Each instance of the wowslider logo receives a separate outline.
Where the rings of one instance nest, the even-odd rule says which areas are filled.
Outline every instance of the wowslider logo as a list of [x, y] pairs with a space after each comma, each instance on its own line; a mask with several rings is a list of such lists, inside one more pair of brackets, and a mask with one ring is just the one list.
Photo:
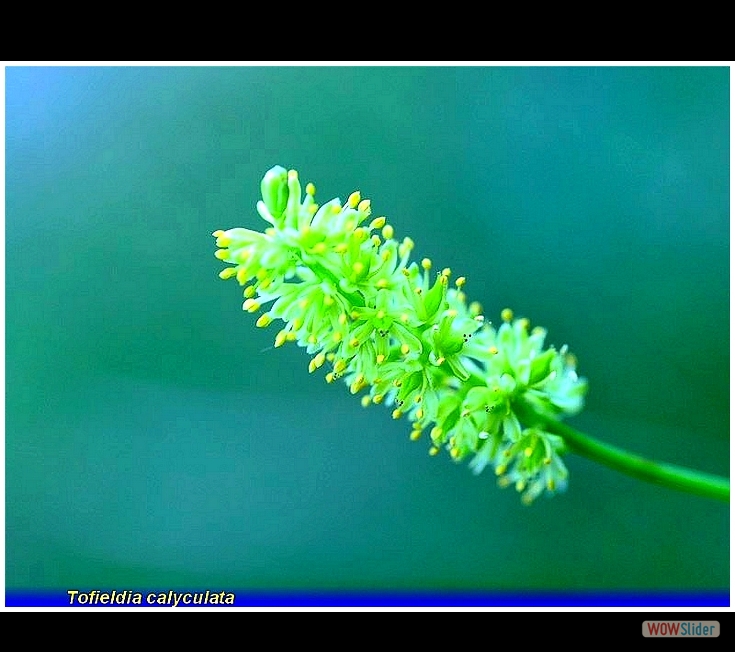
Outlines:
[[718, 637], [720, 634], [720, 625], [718, 621], [643, 621], [642, 632], [644, 637]]

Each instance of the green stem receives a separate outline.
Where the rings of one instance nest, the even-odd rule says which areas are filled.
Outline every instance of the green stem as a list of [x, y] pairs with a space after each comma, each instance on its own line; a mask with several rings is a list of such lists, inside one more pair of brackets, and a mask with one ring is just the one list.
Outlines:
[[701, 472], [675, 465], [653, 461], [606, 443], [601, 442], [559, 421], [543, 418], [537, 415], [543, 422], [546, 430], [562, 437], [571, 451], [599, 463], [637, 479], [696, 495], [729, 503], [730, 485], [728, 478]]

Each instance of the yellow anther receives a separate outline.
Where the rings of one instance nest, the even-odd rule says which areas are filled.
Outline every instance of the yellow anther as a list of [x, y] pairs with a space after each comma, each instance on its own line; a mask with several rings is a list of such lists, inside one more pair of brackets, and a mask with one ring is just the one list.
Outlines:
[[340, 359], [339, 359], [335, 361], [334, 366], [334, 372], [338, 374], [340, 374], [346, 369], [347, 365], [344, 360]]
[[378, 217], [374, 219], [373, 219], [370, 224], [370, 229], [381, 229], [385, 226], [386, 222], [386, 218], [384, 217]]
[[458, 288], [460, 288], [464, 286], [466, 282], [466, 278], [462, 276], [456, 279], [455, 284]]
[[430, 432], [430, 435], [431, 439], [435, 441], [440, 439], [443, 434], [443, 429], [438, 426], [434, 426]]
[[349, 219], [345, 222], [343, 230], [346, 233], [351, 233], [354, 231], [356, 226], [356, 222], [351, 219]]
[[393, 381], [393, 385], [398, 388], [402, 386], [402, 380], [399, 378], [398, 378]]
[[345, 313], [341, 313], [338, 317], [338, 323], [341, 325], [345, 325], [347, 322], [348, 318], [346, 314]]
[[457, 317], [458, 313], [457, 310], [453, 309], [449, 309], [446, 313], [449, 317], [453, 318]]
[[350, 208], [356, 208], [360, 202], [361, 196], [359, 191], [355, 191], [350, 195], [348, 199], [347, 204]]
[[422, 288], [418, 287], [417, 286], [414, 290], [414, 293], [418, 295], [421, 295], [422, 293]]
[[370, 237], [372, 242], [375, 247], [379, 247], [381, 245], [381, 241], [380, 237], [376, 234], [374, 234]]
[[214, 252], [215, 257], [221, 260], [225, 260], [228, 256], [229, 253], [227, 249], [219, 249]]
[[279, 347], [283, 345], [287, 340], [287, 332], [282, 330], [276, 336], [274, 343], [274, 347], [278, 348]]
[[424, 413], [423, 409], [419, 408], [416, 412], [415, 415], [417, 419], [421, 419], [424, 417]]
[[244, 286], [247, 281], [249, 280], [250, 276], [247, 269], [244, 267], [239, 267], [237, 271], [236, 277], [239, 284]]
[[264, 232], [266, 235], [271, 237], [275, 236], [277, 232], [275, 228], [271, 227], [267, 227]]
[[272, 283], [271, 279], [267, 278], [260, 282], [259, 287], [264, 290], [270, 287], [271, 283]]
[[528, 330], [528, 329], [530, 325], [530, 321], [526, 318], [521, 318], [518, 323], [523, 330]]
[[262, 314], [256, 322], [256, 327], [263, 328], [268, 326], [272, 322], [272, 318], [267, 314]]
[[309, 304], [309, 300], [307, 299], [301, 299], [298, 303], [298, 305], [301, 310], [305, 310], [308, 306]]
[[547, 489], [550, 491], [554, 491], [555, 487], [555, 482], [554, 480], [550, 478], [547, 482]]
[[260, 304], [255, 300], [249, 297], [243, 304], [243, 310], [253, 313], [260, 309]]
[[313, 247], [312, 252], [315, 254], [319, 255], [323, 254], [327, 251], [327, 247], [325, 243], [323, 242], [319, 242]]
[[498, 353], [499, 351], [497, 347], [495, 346], [491, 346], [487, 351], [493, 355], [499, 354]]
[[314, 357], [313, 361], [316, 368], [320, 368], [324, 363], [326, 359], [326, 355], [322, 352], [318, 354], [318, 355]]
[[294, 330], [299, 330], [303, 325], [303, 318], [299, 317], [296, 317], [292, 322], [292, 326]]
[[451, 448], [450, 453], [451, 457], [456, 460], [460, 457], [460, 453], [459, 449], [455, 448]]
[[217, 230], [213, 232], [212, 235], [213, 236], [217, 238], [224, 236], [225, 232], [222, 230]]
[[327, 361], [332, 362], [334, 361], [336, 356], [335, 355], [333, 352], [331, 352], [326, 355], [326, 357]]
[[381, 404], [384, 399], [384, 395], [382, 394], [376, 394], [372, 399], [374, 404]]
[[380, 255], [382, 260], [386, 263], [391, 257], [391, 251], [388, 249], [384, 249]]
[[510, 308], [506, 308], [501, 311], [501, 317], [503, 321], [508, 322], [512, 321], [513, 317], [513, 312]]
[[352, 338], [349, 343], [350, 346], [354, 348], [356, 348], [360, 346], [360, 341], [356, 338]]
[[404, 313], [402, 313], [399, 318], [402, 323], [406, 324], [409, 322], [410, 318], [408, 314]]
[[362, 227], [354, 229], [353, 236], [358, 242], [363, 242], [367, 240], [370, 235], [368, 230]]
[[366, 395], [361, 398], [361, 405], [365, 408], [367, 408], [370, 404], [371, 406], [371, 399], [369, 395]]
[[260, 281], [264, 280], [268, 275], [268, 273], [265, 269], [261, 268], [256, 272], [256, 278]]
[[340, 331], [335, 331], [332, 336], [333, 342], [337, 343], [341, 342], [343, 338], [343, 333]]
[[404, 343], [404, 344], [401, 345], [401, 352], [403, 355], [407, 355], [410, 351], [410, 349], [409, 345]]
[[333, 297], [329, 295], [324, 295], [323, 299], [323, 303], [325, 306], [329, 306], [334, 305], [335, 301]]
[[421, 396], [423, 395], [419, 394], [415, 396], [414, 402], [417, 404], [421, 402], [423, 397]]
[[393, 238], [394, 234], [394, 229], [392, 225], [386, 224], [383, 228], [381, 232], [383, 236], [386, 240]]
[[329, 209], [332, 214], [336, 215], [342, 212], [342, 207], [336, 204], [332, 204]]
[[387, 279], [383, 278], [380, 278], [376, 283], [376, 287], [380, 289], [383, 289], [388, 287], [389, 283]]
[[310, 204], [307, 208], [308, 213], [312, 216], [318, 211], [318, 205], [316, 204]]
[[421, 262], [421, 264], [422, 268], [426, 270], [430, 270], [432, 266], [432, 261], [428, 258], [423, 258]]
[[230, 279], [237, 274], [237, 268], [232, 267], [221, 270], [219, 273], [219, 277], [224, 280]]
[[335, 377], [333, 372], [330, 372], [325, 375], [325, 379], [327, 383], [331, 383], [333, 382]]
[[495, 472], [496, 476], [501, 476], [506, 473], [507, 469], [507, 466], [501, 464], [496, 467]]
[[315, 335], [312, 334], [308, 336], [307, 341], [310, 344], [315, 344], [317, 343], [317, 339]]
[[298, 173], [297, 171], [292, 169], [288, 171], [288, 181], [294, 181], [298, 180]]
[[335, 246], [334, 250], [335, 252], [340, 254], [345, 253], [348, 249], [348, 245], [345, 243], [340, 243]]
[[292, 331], [289, 331], [286, 337], [287, 341], [292, 342], [296, 341], [297, 337], [296, 333]]
[[404, 237], [401, 246], [405, 252], [410, 252], [408, 251], [414, 250], [413, 249], [415, 245], [414, 241], [409, 237]]
[[526, 482], [523, 480], [518, 480], [515, 485], [515, 487], [518, 492], [522, 492], [526, 487]]
[[531, 456], [533, 453], [533, 448], [529, 446], [530, 447], [525, 448], [524, 453], [525, 457], [531, 457]]
[[403, 413], [400, 409], [394, 409], [392, 413], [392, 418], [395, 419], [399, 419], [402, 417]]
[[313, 196], [315, 195], [316, 191], [315, 185], [313, 183], [309, 182], [307, 184], [305, 188], [305, 192], [310, 195]]
[[440, 451], [440, 449], [435, 446], [432, 446], [428, 451], [430, 456], [436, 456]]
[[436, 364], [437, 366], [441, 366], [445, 361], [446, 360], [445, 357], [439, 357], [438, 359], [437, 357]]
[[370, 211], [370, 203], [371, 203], [369, 199], [365, 199], [361, 201], [360, 201], [358, 205], [358, 210], [362, 212], [366, 212], [366, 213]]
[[410, 434], [410, 440], [415, 441], [419, 439], [423, 431], [419, 430], [413, 430]]
[[376, 318], [380, 320], [385, 318], [386, 316], [386, 315], [385, 311], [381, 309], [376, 314]]
[[447, 267], [442, 270], [441, 275], [445, 277], [449, 277], [451, 274], [451, 269]]
[[378, 354], [376, 357], [376, 363], [379, 365], [383, 363], [386, 357], [384, 354]]

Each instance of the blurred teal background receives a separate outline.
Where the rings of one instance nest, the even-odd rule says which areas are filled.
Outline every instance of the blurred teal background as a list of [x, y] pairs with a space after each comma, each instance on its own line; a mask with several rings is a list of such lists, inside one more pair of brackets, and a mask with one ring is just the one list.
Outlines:
[[467, 290], [493, 320], [506, 305], [549, 329], [549, 344], [570, 344], [590, 385], [587, 410], [570, 422], [595, 437], [655, 458], [729, 476], [729, 69], [725, 67], [8, 67], [6, 71], [6, 579], [7, 589], [132, 588], [487, 591], [574, 590], [729, 590], [729, 507], [635, 481], [575, 456], [567, 457], [571, 483], [567, 493], [525, 508], [514, 491], [498, 489], [490, 472], [475, 478], [466, 466], [427, 456], [428, 442], [410, 443], [408, 422], [394, 422], [385, 408], [364, 409], [346, 390], [307, 373], [308, 357], [297, 348], [270, 349], [276, 329], [256, 329], [235, 284], [218, 280], [212, 230], [265, 225], [255, 211], [262, 174], [275, 163], [298, 169], [303, 182], [314, 181], [320, 203], [358, 189], [403, 234], [416, 240], [415, 252], [468, 277]]

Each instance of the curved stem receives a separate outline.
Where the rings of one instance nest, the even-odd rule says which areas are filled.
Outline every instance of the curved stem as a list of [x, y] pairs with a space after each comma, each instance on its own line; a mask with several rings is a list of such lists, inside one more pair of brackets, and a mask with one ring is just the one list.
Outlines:
[[538, 415], [543, 420], [545, 429], [562, 437], [571, 451], [613, 469], [635, 478], [688, 493], [729, 503], [730, 493], [730, 483], [728, 478], [701, 472], [675, 465], [653, 461], [612, 445], [601, 442], [563, 423], [549, 419], [544, 419]]

